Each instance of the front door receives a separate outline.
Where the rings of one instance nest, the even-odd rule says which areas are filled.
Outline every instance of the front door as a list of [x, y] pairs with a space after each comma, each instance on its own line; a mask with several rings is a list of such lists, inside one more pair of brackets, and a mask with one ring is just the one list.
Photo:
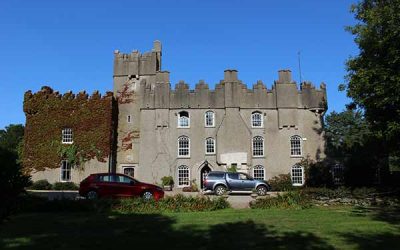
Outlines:
[[204, 182], [205, 178], [207, 175], [211, 170], [209, 166], [208, 165], [207, 163], [201, 170], [200, 173], [201, 179], [200, 181], [201, 189], [205, 188], [204, 187]]

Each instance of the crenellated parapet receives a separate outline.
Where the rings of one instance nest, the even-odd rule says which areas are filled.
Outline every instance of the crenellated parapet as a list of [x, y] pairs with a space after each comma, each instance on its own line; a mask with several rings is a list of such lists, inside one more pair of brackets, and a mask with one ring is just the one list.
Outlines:
[[[202, 80], [198, 82], [193, 90], [189, 89], [189, 84], [183, 81], [178, 82], [172, 90], [170, 87], [169, 76], [169, 72], [164, 72], [162, 77], [157, 73], [156, 88], [145, 87], [136, 93], [142, 97], [141, 109], [152, 108], [165, 108], [169, 109], [192, 108], [219, 108], [236, 107], [245, 108], [284, 109], [288, 108], [313, 109], [326, 110], [326, 91], [325, 84], [321, 84], [320, 89], [315, 88], [311, 83], [307, 82], [301, 84], [300, 89], [298, 89], [296, 82], [292, 81], [290, 70], [283, 70], [279, 71], [279, 78], [273, 84], [272, 89], [268, 89], [264, 83], [260, 80], [250, 89], [239, 79], [237, 70], [226, 70], [224, 73], [224, 79], [217, 84], [214, 89], [210, 89], [208, 84]], [[146, 86], [150, 86], [149, 82], [152, 79], [145, 79]]]
[[98, 91], [94, 91], [90, 96], [84, 91], [74, 94], [71, 90], [63, 94], [60, 93], [47, 86], [43, 86], [40, 91], [33, 94], [31, 90], [25, 92], [24, 97], [24, 111], [27, 115], [31, 115], [43, 110], [49, 109], [53, 109], [57, 107], [64, 107], [64, 109], [69, 106], [81, 105], [84, 103], [94, 103], [99, 102], [112, 104], [113, 98], [113, 92], [106, 92], [106, 94], [102, 96]]

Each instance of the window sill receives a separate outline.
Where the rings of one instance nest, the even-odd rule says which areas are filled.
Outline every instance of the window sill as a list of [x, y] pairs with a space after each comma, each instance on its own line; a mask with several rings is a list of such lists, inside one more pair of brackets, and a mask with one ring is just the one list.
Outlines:
[[254, 155], [251, 157], [256, 158], [265, 158], [265, 156], [264, 155], [260, 156], [254, 156]]
[[177, 156], [178, 159], [186, 159], [190, 158], [190, 154], [189, 156]]
[[206, 156], [215, 156], [217, 154], [215, 153], [205, 153]]
[[60, 142], [63, 144], [73, 144], [73, 142]]
[[303, 156], [301, 155], [291, 155], [290, 158], [303, 158]]

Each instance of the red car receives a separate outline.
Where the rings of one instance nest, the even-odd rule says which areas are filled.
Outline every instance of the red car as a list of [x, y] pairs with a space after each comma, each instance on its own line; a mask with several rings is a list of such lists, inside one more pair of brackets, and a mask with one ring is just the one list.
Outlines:
[[97, 174], [92, 174], [83, 180], [80, 184], [79, 193], [80, 195], [89, 199], [94, 199], [104, 197], [116, 197], [120, 198], [129, 197], [142, 197], [145, 199], [152, 199], [159, 200], [164, 196], [164, 192], [162, 188], [158, 186], [141, 182], [132, 178], [132, 177], [123, 174], [103, 173], [99, 173]]

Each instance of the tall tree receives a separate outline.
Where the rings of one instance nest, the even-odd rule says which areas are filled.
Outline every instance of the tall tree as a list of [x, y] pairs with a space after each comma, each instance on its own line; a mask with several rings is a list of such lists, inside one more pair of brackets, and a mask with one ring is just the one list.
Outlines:
[[24, 134], [24, 126], [21, 124], [9, 124], [11, 125], [5, 127], [5, 129], [0, 130], [0, 148], [14, 152], [17, 152], [18, 148], [18, 146], [22, 141]]
[[346, 89], [348, 96], [353, 99], [353, 104], [363, 109], [365, 113], [365, 117], [376, 135], [381, 137], [388, 147], [388, 154], [394, 155], [399, 153], [400, 147], [400, 34], [400, 0], [364, 0], [352, 6], [352, 10], [358, 23], [355, 25], [347, 28], [355, 37], [355, 42], [359, 48], [359, 53], [356, 57], [350, 58], [347, 62], [347, 84], [341, 86], [342, 89]]

